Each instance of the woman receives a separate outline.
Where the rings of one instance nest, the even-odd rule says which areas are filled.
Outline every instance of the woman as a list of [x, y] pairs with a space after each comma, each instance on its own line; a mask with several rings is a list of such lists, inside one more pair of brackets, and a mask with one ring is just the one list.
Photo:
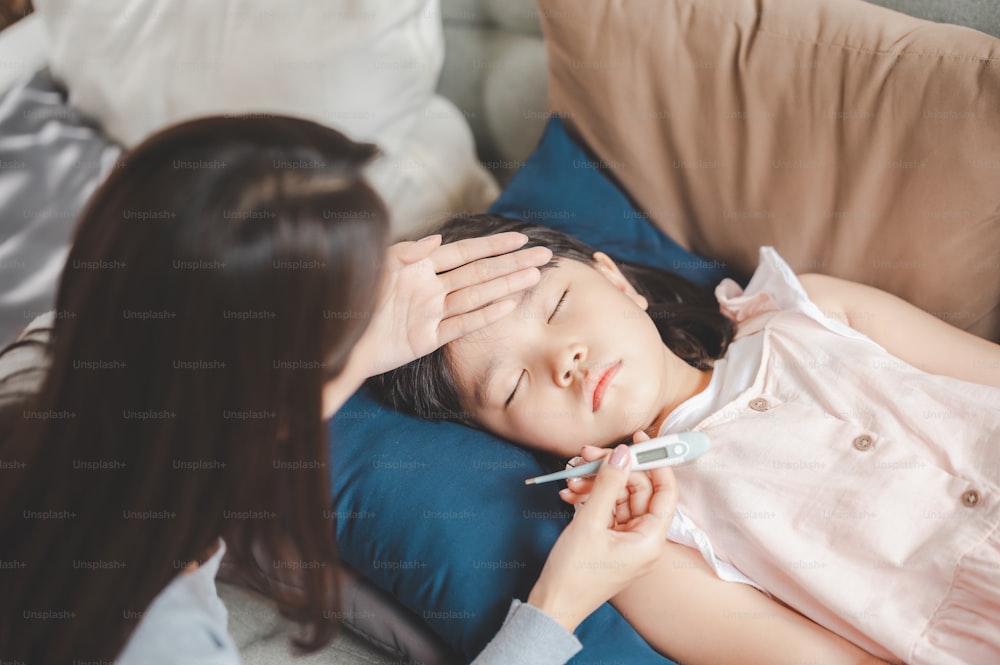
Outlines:
[[[509, 294], [533, 285], [552, 253], [542, 248], [512, 253], [527, 240], [516, 233], [441, 246], [439, 235], [385, 249], [388, 228], [386, 208], [360, 174], [375, 150], [313, 123], [279, 116], [249, 119], [209, 118], [178, 125], [151, 138], [131, 152], [96, 192], [82, 215], [61, 280], [50, 343], [21, 345], [49, 356], [7, 379], [8, 407], [0, 424], [5, 473], [0, 489], [0, 557], [5, 594], [0, 604], [0, 656], [25, 663], [113, 660], [144, 662], [175, 619], [202, 636], [168, 635], [177, 662], [204, 657], [237, 662], [218, 599], [197, 563], [213, 574], [225, 549], [248, 574], [261, 576], [252, 559], [315, 564], [283, 566], [301, 592], [278, 592], [278, 608], [310, 629], [299, 645], [314, 650], [328, 641], [335, 627], [328, 619], [335, 584], [333, 527], [324, 515], [330, 499], [323, 418], [332, 414], [365, 378], [404, 364], [510, 312]], [[510, 640], [512, 634], [532, 625], [559, 643], [547, 662], [562, 662], [579, 647], [568, 633], [593, 609], [651, 566], [661, 549], [675, 498], [668, 471], [653, 478], [654, 491], [635, 493], [630, 524], [609, 529], [606, 518], [626, 484], [624, 448], [598, 479], [601, 489], [560, 540], [528, 601], [543, 613], [516, 604], [504, 631], [480, 659], [512, 658], [510, 648], [528, 649], [519, 662], [538, 655], [538, 645]], [[573, 572], [581, 557], [629, 562], [625, 567], [602, 566], [581, 581]]]

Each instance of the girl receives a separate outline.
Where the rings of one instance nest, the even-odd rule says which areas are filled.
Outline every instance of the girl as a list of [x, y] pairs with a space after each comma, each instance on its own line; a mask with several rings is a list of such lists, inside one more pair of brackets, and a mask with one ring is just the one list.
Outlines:
[[[454, 220], [441, 230], [447, 240], [518, 229], [556, 254], [539, 284], [518, 300], [514, 316], [454, 342], [429, 357], [380, 378], [377, 385], [396, 406], [418, 413], [470, 413], [470, 423], [528, 446], [569, 458], [583, 444], [606, 447], [640, 431], [639, 438], [683, 430], [705, 431], [713, 448], [696, 462], [675, 469], [681, 498], [670, 536], [674, 544], [654, 572], [614, 598], [615, 604], [653, 645], [680, 662], [849, 663], [868, 657], [938, 665], [1000, 662], [1000, 451], [994, 438], [1000, 429], [1000, 346], [958, 330], [882, 291], [822, 275], [796, 276], [772, 248], [761, 249], [761, 263], [745, 291], [726, 279], [711, 296], [671, 274], [615, 264], [609, 257], [557, 232], [498, 217]], [[577, 481], [562, 493], [567, 501], [578, 504], [587, 494], [587, 481]]]

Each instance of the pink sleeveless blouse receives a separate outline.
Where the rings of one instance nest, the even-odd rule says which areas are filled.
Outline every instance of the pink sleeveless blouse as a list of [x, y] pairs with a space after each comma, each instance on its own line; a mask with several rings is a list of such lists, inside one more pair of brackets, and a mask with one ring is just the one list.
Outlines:
[[930, 665], [989, 665], [1000, 661], [1000, 389], [929, 374], [898, 360], [867, 338], [840, 334], [800, 311], [782, 310], [765, 291], [748, 297], [729, 279], [716, 289], [723, 312], [738, 324], [738, 337], [762, 335], [762, 362], [750, 387], [693, 428], [709, 434], [713, 448], [697, 462], [676, 469], [683, 512], [710, 537], [718, 555], [795, 610], [883, 659]]

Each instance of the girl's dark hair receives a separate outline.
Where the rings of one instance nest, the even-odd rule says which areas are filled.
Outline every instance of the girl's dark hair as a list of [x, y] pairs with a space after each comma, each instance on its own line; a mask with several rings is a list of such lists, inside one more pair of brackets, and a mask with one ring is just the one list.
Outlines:
[[[724, 354], [734, 334], [733, 323], [721, 313], [718, 302], [713, 294], [677, 274], [632, 263], [616, 262], [622, 273], [649, 304], [647, 312], [654, 322], [663, 341], [673, 353], [693, 366], [703, 369]], [[464, 405], [457, 390], [447, 352], [446, 346], [399, 369], [371, 378], [369, 385], [375, 393], [398, 410], [429, 419], [455, 420], [474, 427], [478, 426]], [[554, 261], [541, 269], [551, 267], [557, 259], [570, 259], [592, 265], [595, 249], [560, 231], [496, 215], [483, 214], [452, 218], [439, 229], [445, 243], [467, 238], [517, 231], [530, 237], [524, 247], [543, 246], [553, 250]]]
[[331, 518], [326, 432], [321, 412], [323, 384], [342, 371], [351, 349], [365, 329], [378, 288], [388, 228], [388, 210], [360, 172], [377, 150], [315, 123], [291, 118], [258, 116], [251, 118], [204, 118], [158, 132], [129, 153], [93, 195], [82, 214], [59, 285], [49, 369], [39, 393], [23, 405], [2, 445], [3, 459], [18, 462], [0, 481], [0, 561], [17, 563], [0, 572], [0, 651], [7, 660], [28, 663], [111, 662], [119, 654], [150, 603], [188, 562], [202, 559], [222, 535], [235, 564], [257, 578], [266, 577], [253, 561], [266, 561], [296, 582], [296, 591], [273, 590], [280, 611], [309, 628], [297, 643], [305, 649], [319, 648], [333, 635], [336, 551]]

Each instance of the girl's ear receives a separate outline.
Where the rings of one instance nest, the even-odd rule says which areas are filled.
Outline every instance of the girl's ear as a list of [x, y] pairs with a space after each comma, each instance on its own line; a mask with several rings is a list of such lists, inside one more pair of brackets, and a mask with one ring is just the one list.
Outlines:
[[644, 311], [648, 309], [648, 302], [646, 298], [637, 292], [629, 281], [622, 273], [616, 263], [605, 253], [598, 251], [593, 254], [594, 265], [595, 269], [607, 278], [617, 288], [639, 306]]

